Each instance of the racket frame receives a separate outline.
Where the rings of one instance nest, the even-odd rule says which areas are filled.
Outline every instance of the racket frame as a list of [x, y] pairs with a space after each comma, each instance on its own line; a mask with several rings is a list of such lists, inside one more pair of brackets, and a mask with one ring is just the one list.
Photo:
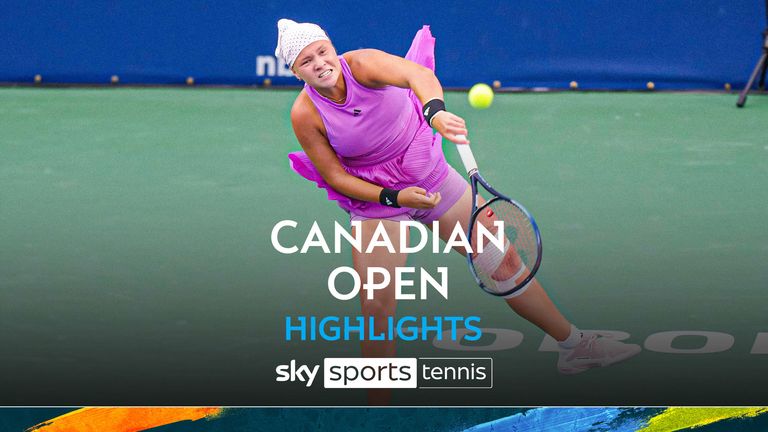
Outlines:
[[[533, 267], [529, 269], [529, 274], [522, 282], [516, 285], [513, 289], [503, 292], [496, 292], [488, 288], [483, 282], [475, 270], [472, 258], [472, 253], [467, 254], [467, 262], [471, 273], [482, 290], [490, 294], [499, 297], [505, 297], [514, 293], [520, 290], [534, 278], [540, 266], [542, 258], [542, 242], [540, 232], [535, 220], [525, 207], [516, 201], [500, 193], [485, 180], [480, 173], [468, 145], [457, 145], [469, 177], [472, 193], [472, 210], [467, 233], [467, 239], [471, 242], [474, 225], [482, 211], [495, 202], [500, 201], [507, 201], [519, 209], [530, 221], [536, 237], [537, 249], [537, 258]], [[494, 196], [482, 205], [478, 206], [479, 198], [478, 183], [486, 190]]]

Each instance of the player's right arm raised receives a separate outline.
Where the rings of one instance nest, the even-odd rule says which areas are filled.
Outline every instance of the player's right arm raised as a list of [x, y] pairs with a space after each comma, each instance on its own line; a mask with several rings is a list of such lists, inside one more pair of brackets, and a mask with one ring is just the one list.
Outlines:
[[[359, 83], [372, 88], [378, 88], [388, 85], [411, 89], [417, 96], [424, 107], [432, 99], [444, 100], [442, 86], [432, 70], [409, 60], [374, 49], [361, 49], [344, 54], [354, 74]], [[468, 144], [466, 124], [464, 119], [447, 111], [441, 111], [434, 115], [430, 125], [445, 138], [457, 144]]]

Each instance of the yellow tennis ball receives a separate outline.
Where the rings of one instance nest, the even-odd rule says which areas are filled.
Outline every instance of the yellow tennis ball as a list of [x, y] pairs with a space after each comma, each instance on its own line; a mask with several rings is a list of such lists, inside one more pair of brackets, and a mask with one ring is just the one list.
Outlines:
[[471, 106], [477, 109], [486, 109], [492, 104], [494, 93], [491, 87], [483, 83], [473, 85], [468, 94], [468, 99]]

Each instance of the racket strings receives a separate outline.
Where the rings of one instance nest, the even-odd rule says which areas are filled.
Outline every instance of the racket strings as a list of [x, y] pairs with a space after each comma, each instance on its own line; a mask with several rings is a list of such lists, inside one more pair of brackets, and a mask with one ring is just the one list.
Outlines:
[[[504, 251], [491, 244], [484, 244], [483, 252], [473, 256], [472, 262], [475, 272], [485, 286], [493, 292], [504, 292], [518, 287], [535, 265], [538, 259], [539, 250], [536, 232], [527, 214], [517, 206], [508, 201], [499, 199], [493, 202], [479, 213], [476, 222], [484, 225], [491, 233], [496, 233], [494, 226], [495, 221], [503, 221], [505, 246]], [[478, 230], [473, 228], [471, 237], [476, 237]], [[474, 238], [471, 243], [475, 244]]]

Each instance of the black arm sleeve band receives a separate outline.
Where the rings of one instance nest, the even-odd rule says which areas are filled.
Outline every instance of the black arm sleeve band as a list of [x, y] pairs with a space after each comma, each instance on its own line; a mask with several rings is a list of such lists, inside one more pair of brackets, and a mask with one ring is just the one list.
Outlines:
[[445, 104], [443, 100], [439, 99], [432, 99], [424, 105], [423, 116], [430, 126], [432, 126], [432, 119], [438, 112], [446, 110]]
[[400, 208], [397, 202], [397, 197], [399, 193], [399, 190], [390, 189], [386, 188], [383, 188], [380, 194], [379, 199], [380, 203], [383, 205], [396, 208]]

